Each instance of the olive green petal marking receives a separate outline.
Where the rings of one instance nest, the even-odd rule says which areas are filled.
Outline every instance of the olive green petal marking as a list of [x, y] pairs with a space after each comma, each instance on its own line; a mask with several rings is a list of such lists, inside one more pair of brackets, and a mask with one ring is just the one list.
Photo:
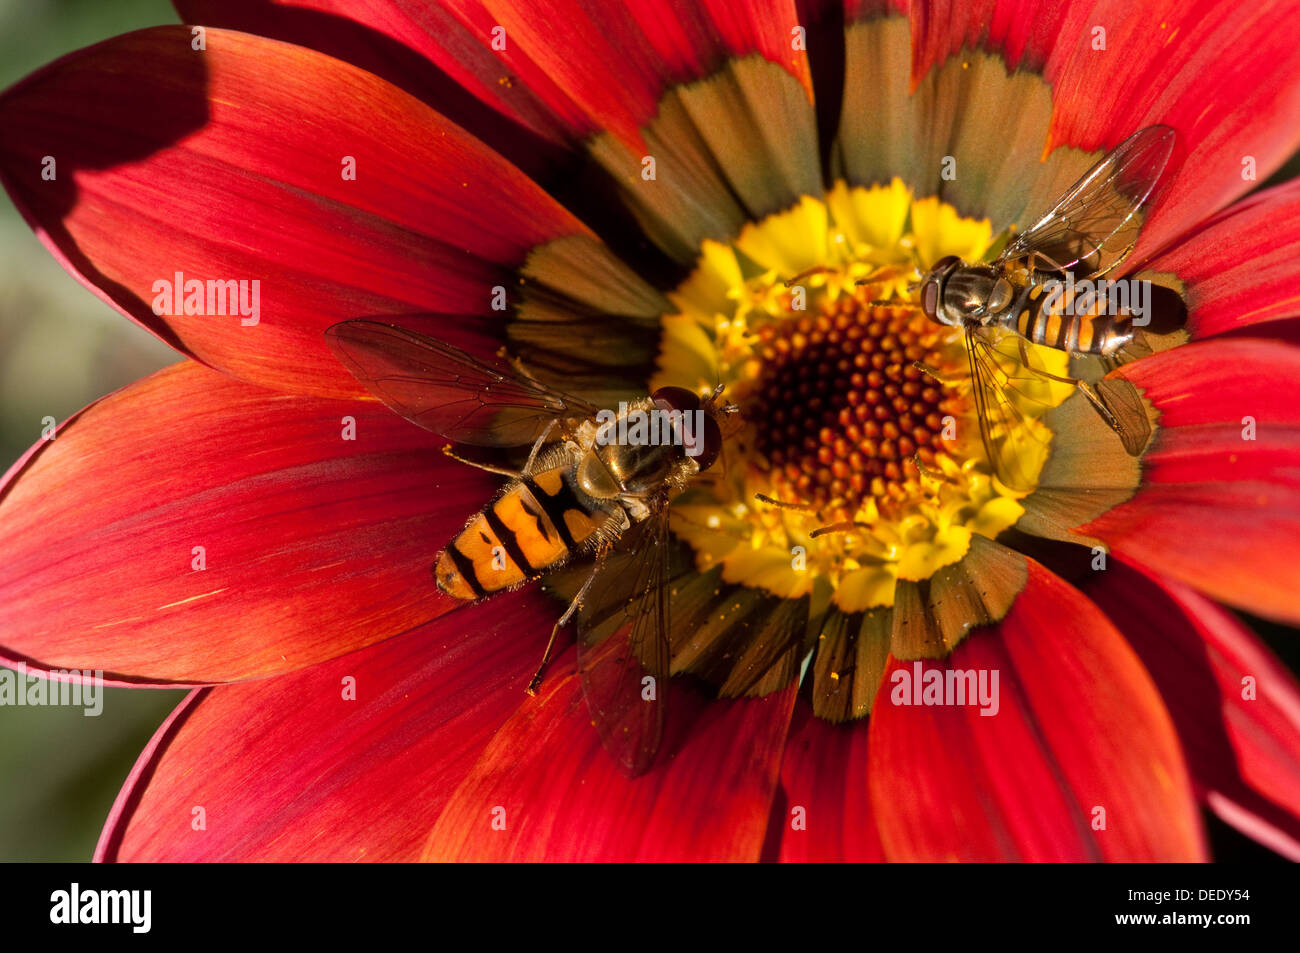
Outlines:
[[864, 717], [870, 713], [888, 661], [891, 640], [893, 609], [883, 608], [848, 615], [834, 608], [828, 612], [817, 643], [817, 654], [812, 667], [813, 687], [812, 702], [816, 716], [834, 722], [842, 722]]
[[[1051, 450], [1035, 491], [1021, 502], [1025, 510], [1015, 529], [1050, 539], [1092, 546], [1102, 545], [1100, 540], [1074, 532], [1074, 528], [1087, 524], [1112, 508], [1132, 498], [1141, 482], [1141, 457], [1129, 455], [1113, 430], [1107, 425], [1082, 393], [1076, 393], [1044, 416], [1044, 421], [1054, 434]], [[1155, 435], [1153, 442], [1158, 439], [1158, 412], [1143, 398]]]
[[[815, 113], [806, 90], [786, 69], [756, 54], [730, 62], [714, 76], [670, 89], [660, 102], [658, 115], [643, 130], [648, 156], [636, 155], [609, 133], [598, 134], [588, 145], [593, 158], [611, 174], [650, 240], [683, 264], [695, 261], [704, 240], [730, 241], [746, 223], [794, 205], [801, 195], [822, 195]], [[654, 158], [654, 179], [644, 177], [646, 157]]]
[[594, 236], [582, 234], [563, 237], [532, 249], [521, 270], [521, 288], [509, 291], [520, 296], [507, 331], [510, 350], [520, 358], [528, 370], [543, 380], [568, 392], [582, 393], [596, 401], [614, 405], [631, 395], [643, 396], [641, 384], [651, 372], [658, 349], [660, 315], [672, 308], [668, 300], [631, 270]]
[[1027, 583], [1027, 564], [1024, 556], [987, 538], [974, 535], [968, 552], [959, 562], [939, 569], [930, 578], [916, 582], [900, 580], [895, 595], [890, 651], [900, 660], [933, 659], [946, 657], [977, 627], [997, 622], [1004, 618]]
[[[1052, 115], [1052, 90], [1040, 74], [1022, 70], [1009, 72], [1001, 56], [980, 50], [961, 50], [923, 76], [914, 92], [910, 91], [911, 46], [910, 27], [905, 17], [888, 16], [853, 23], [846, 27], [846, 80], [840, 126], [833, 153], [832, 175], [858, 185], [882, 184], [899, 175], [919, 197], [938, 196], [968, 217], [991, 219], [995, 234], [1014, 224], [1022, 228], [1030, 224], [1101, 155], [1065, 147], [1056, 149], [1043, 161]], [[946, 157], [953, 159], [948, 178], [943, 175]]]

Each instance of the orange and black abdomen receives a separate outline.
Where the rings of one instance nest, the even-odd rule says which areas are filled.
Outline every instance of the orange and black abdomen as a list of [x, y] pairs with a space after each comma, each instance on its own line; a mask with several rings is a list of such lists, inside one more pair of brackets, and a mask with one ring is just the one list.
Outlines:
[[471, 601], [536, 578], [583, 548], [586, 542], [608, 518], [604, 510], [587, 508], [566, 479], [572, 468], [564, 465], [511, 482], [493, 502], [483, 509], [439, 555], [434, 569], [439, 589], [454, 597]]
[[1015, 329], [1022, 336], [1033, 343], [1077, 354], [1111, 355], [1132, 338], [1132, 315], [1123, 309], [1117, 309], [1118, 313], [1107, 313], [1105, 296], [1097, 296], [1082, 313], [1074, 314], [1072, 292], [1065, 288], [1052, 301], [1051, 284], [1033, 284], [1016, 301]]

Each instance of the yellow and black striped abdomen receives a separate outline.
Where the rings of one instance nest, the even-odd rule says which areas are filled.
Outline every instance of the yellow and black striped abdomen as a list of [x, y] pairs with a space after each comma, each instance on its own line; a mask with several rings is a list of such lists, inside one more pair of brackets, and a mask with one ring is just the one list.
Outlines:
[[1033, 343], [1077, 354], [1111, 355], [1132, 338], [1132, 315], [1123, 307], [1111, 309], [1105, 295], [1099, 295], [1080, 309], [1074, 307], [1075, 292], [1062, 283], [1060, 292], [1054, 295], [1050, 282], [1031, 285], [1017, 303], [1018, 310], [1015, 317], [1015, 328], [1018, 333]]
[[566, 464], [511, 482], [495, 500], [485, 507], [439, 555], [434, 570], [440, 589], [451, 596], [470, 601], [529, 581], [576, 553], [609, 517], [601, 508], [587, 508], [565, 479], [571, 467]]

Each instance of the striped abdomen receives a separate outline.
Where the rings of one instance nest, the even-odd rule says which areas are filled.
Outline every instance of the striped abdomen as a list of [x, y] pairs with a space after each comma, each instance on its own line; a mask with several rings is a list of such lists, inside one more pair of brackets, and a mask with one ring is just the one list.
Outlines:
[[1030, 286], [1019, 298], [1014, 311], [1014, 327], [1019, 334], [1033, 343], [1077, 354], [1110, 355], [1131, 340], [1133, 335], [1132, 314], [1123, 302], [1116, 302], [1114, 308], [1104, 294], [1098, 295], [1078, 313], [1073, 305], [1075, 291], [1064, 283], [1058, 283], [1059, 293], [1052, 294], [1052, 283], [1038, 283]]
[[582, 549], [583, 545], [609, 518], [603, 509], [587, 507], [570, 486], [567, 478], [573, 468], [566, 463], [511, 482], [496, 499], [485, 507], [438, 556], [434, 572], [440, 589], [455, 598], [473, 600], [535, 578]]

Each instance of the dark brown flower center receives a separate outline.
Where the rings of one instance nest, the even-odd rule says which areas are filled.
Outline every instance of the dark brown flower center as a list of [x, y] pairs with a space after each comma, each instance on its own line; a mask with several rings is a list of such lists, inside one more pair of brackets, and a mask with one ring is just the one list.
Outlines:
[[757, 449], [775, 474], [779, 473], [802, 502], [821, 504], [841, 501], [853, 510], [869, 496], [901, 498], [905, 482], [917, 477], [916, 456], [928, 466], [943, 449], [944, 417], [958, 409], [951, 393], [914, 363], [940, 366], [939, 331], [914, 310], [869, 305], [862, 292], [822, 303], [820, 312], [761, 327], [756, 350], [763, 361], [756, 402]]

